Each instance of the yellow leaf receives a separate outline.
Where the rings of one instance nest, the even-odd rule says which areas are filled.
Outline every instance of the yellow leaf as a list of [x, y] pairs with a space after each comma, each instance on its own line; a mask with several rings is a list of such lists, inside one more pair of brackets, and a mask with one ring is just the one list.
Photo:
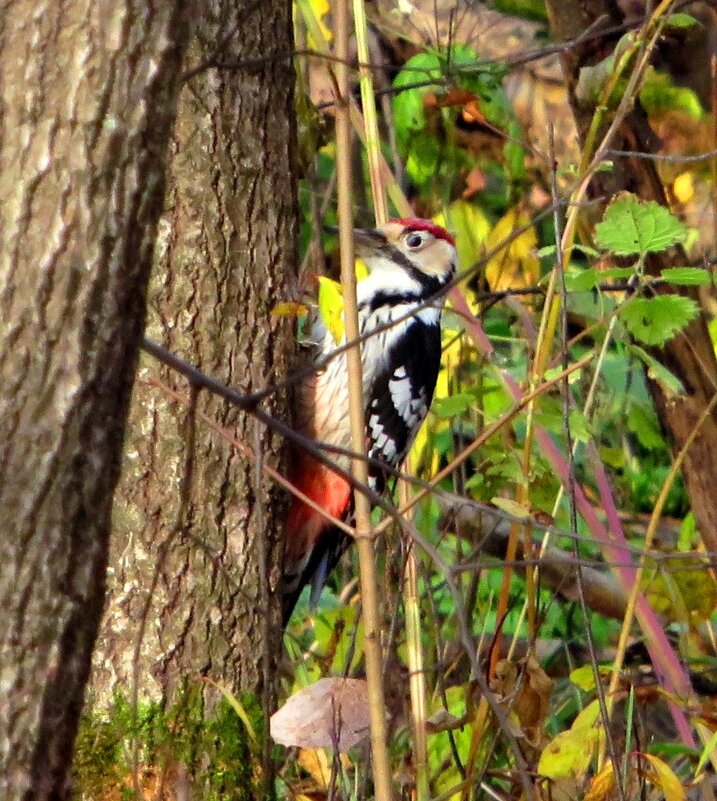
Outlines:
[[584, 797], [583, 801], [605, 801], [611, 794], [615, 786], [615, 780], [612, 761], [608, 760], [600, 772], [594, 776]]
[[344, 334], [343, 308], [344, 304], [340, 284], [324, 276], [319, 276], [318, 304], [321, 317], [326, 327], [331, 333], [336, 343], [339, 344]]
[[301, 10], [306, 22], [308, 31], [308, 39], [307, 43], [310, 48], [323, 51], [330, 43], [332, 39], [332, 33], [323, 20], [330, 10], [329, 0], [301, 0], [300, 5]]
[[525, 520], [530, 519], [531, 515], [530, 509], [511, 499], [498, 496], [491, 498], [491, 503], [499, 509], [505, 512], [518, 520]]
[[437, 224], [454, 232], [459, 265], [464, 269], [469, 267], [481, 257], [483, 252], [482, 246], [490, 230], [490, 223], [480, 208], [469, 202], [459, 199], [451, 203], [447, 210], [447, 215], [440, 213], [432, 219]]
[[[344, 304], [341, 284], [325, 276], [318, 276], [319, 285], [318, 296], [319, 311], [325, 326], [331, 333], [336, 343], [340, 343], [344, 335], [344, 321], [343, 314]], [[369, 273], [365, 263], [359, 259], [355, 265], [355, 271], [358, 283], [367, 277]]]
[[665, 801], [686, 801], [686, 793], [679, 779], [668, 765], [657, 757], [651, 754], [646, 753], [642, 753], [641, 758], [645, 760], [649, 765], [652, 770], [642, 770], [641, 772], [647, 780], [660, 789], [664, 795]]
[[536, 252], [538, 242], [535, 230], [532, 225], [511, 239], [514, 232], [529, 224], [530, 216], [526, 210], [515, 206], [501, 218], [487, 237], [484, 249], [489, 252], [510, 238], [510, 243], [498, 250], [489, 260], [486, 266], [486, 278], [491, 289], [495, 291], [528, 287], [536, 284], [540, 276], [540, 262]]
[[355, 267], [355, 271], [357, 282], [359, 282], [366, 278], [369, 274], [369, 271], [365, 263], [362, 259], [356, 259]]
[[600, 709], [596, 699], [579, 713], [569, 731], [560, 732], [542, 751], [538, 764], [538, 771], [542, 776], [553, 779], [568, 778], [578, 779], [583, 777], [589, 768], [599, 737], [598, 725]]
[[684, 172], [675, 178], [672, 188], [676, 199], [681, 203], [686, 203], [691, 200], [694, 195], [694, 182], [692, 174], [689, 172]]
[[[461, 340], [456, 330], [443, 329], [443, 346], [441, 366], [433, 396], [434, 400], [448, 397], [450, 393], [450, 387], [453, 370], [460, 362], [462, 357]], [[434, 419], [429, 426], [424, 424], [420, 428], [410, 452], [410, 461], [416, 470], [422, 463], [422, 457], [427, 453], [429, 444], [436, 435], [450, 426], [450, 421], [446, 419], [440, 420]], [[431, 463], [423, 466], [426, 473], [433, 475], [438, 471], [440, 456], [437, 449], [433, 448], [430, 452], [431, 458]]]
[[[329, 761], [326, 749], [300, 748], [298, 754], [298, 764], [311, 776], [317, 787], [323, 790], [327, 789], [330, 781], [332, 766]], [[345, 754], [340, 754], [339, 757], [344, 767], [348, 768], [352, 765], [349, 757]]]
[[309, 310], [306, 305], [297, 302], [287, 301], [278, 303], [271, 309], [271, 315], [277, 317], [298, 317], [307, 315]]
[[657, 563], [650, 559], [650, 569], [645, 572], [642, 585], [650, 605], [657, 611], [674, 621], [694, 626], [710, 618], [717, 605], [717, 587], [708, 569], [708, 562], [696, 554], [692, 558], [682, 555], [674, 559], [667, 559]]
[[578, 733], [567, 731], [561, 732], [546, 746], [540, 757], [538, 765], [538, 774], [551, 779], [570, 778], [580, 778], [585, 775], [591, 762], [596, 742], [596, 733], [586, 728]]
[[318, 787], [322, 789], [326, 789], [330, 780], [331, 770], [331, 766], [328, 761], [327, 754], [325, 749], [315, 749], [301, 748], [298, 754], [298, 763], [312, 778]]
[[[581, 689], [587, 692], [594, 690], [596, 686], [594, 672], [593, 668], [591, 664], [586, 664], [570, 672], [569, 680]], [[599, 672], [601, 679], [609, 675], [609, 668], [600, 667]]]

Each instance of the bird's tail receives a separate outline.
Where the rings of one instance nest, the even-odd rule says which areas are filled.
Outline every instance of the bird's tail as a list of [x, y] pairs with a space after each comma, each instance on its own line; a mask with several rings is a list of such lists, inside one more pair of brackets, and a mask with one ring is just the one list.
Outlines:
[[[348, 545], [348, 536], [335, 526], [326, 517], [294, 495], [284, 532], [284, 555], [281, 593], [284, 624], [286, 624], [304, 586], [313, 581], [312, 601], [316, 602], [326, 578], [333, 569]], [[332, 517], [343, 519], [347, 516], [351, 502], [351, 489], [349, 483], [329, 468], [303, 453], [297, 458], [292, 477], [293, 485]]]

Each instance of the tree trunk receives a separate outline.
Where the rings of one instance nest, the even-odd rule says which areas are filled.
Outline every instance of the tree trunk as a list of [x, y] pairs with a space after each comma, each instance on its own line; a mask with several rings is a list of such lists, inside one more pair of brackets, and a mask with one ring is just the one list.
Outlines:
[[[661, 349], [653, 350], [652, 355], [678, 377], [686, 389], [684, 394], [673, 395], [658, 381], [648, 379], [651, 391], [661, 423], [671, 439], [674, 453], [681, 450], [717, 389], [717, 364], [705, 319], [703, 314]], [[709, 550], [717, 553], [717, 495], [712, 464], [717, 448], [717, 414], [713, 413], [704, 423], [688, 451], [682, 467], [682, 474], [700, 533]], [[575, 39], [604, 15], [607, 26], [621, 24], [624, 20], [617, 3], [610, 0], [546, 0], [553, 36], [560, 41]], [[599, 173], [591, 184], [595, 195], [609, 197], [621, 190], [628, 190], [643, 198], [667, 205], [664, 190], [653, 161], [635, 158], [618, 158], [612, 173]], [[594, 111], [575, 102], [575, 90], [580, 68], [598, 62], [610, 53], [619, 35], [592, 38], [567, 50], [563, 56], [563, 66], [579, 131], [584, 138]], [[618, 150], [654, 152], [658, 142], [647, 121], [644, 111], [636, 99], [635, 107], [627, 116], [610, 146]], [[655, 274], [668, 267], [686, 265], [686, 255], [679, 247], [665, 253], [653, 254], [647, 261], [648, 270]], [[680, 292], [697, 300], [696, 289], [680, 288]], [[677, 291], [665, 286], [661, 291]]]
[[19, 0], [4, 4], [0, 20], [0, 500], [0, 664], [0, 796], [4, 799], [45, 799], [66, 797], [66, 775], [103, 603], [112, 496], [118, 476], [123, 435], [145, 313], [147, 284], [163, 191], [165, 153], [179, 89], [178, 77], [185, 26], [181, 3], [130, 2], [94, 4], [73, 0], [59, 4]]
[[[263, 471], [264, 466], [280, 467], [284, 442], [247, 415], [204, 393], [197, 398], [196, 408], [224, 426], [249, 452], [240, 451], [194, 415], [185, 382], [146, 358], [134, 394], [124, 468], [116, 505], [108, 607], [103, 625], [93, 684], [98, 702], [106, 706], [112, 690], [160, 701], [164, 710], [176, 709], [205, 676], [233, 690], [269, 702], [281, 639], [279, 601], [273, 590], [279, 575], [280, 526], [285, 514], [285, 494]], [[271, 314], [276, 302], [288, 298], [295, 270], [298, 224], [295, 169], [294, 70], [287, 56], [293, 41], [291, 3], [281, 0], [258, 3], [215, 0], [202, 5], [187, 66], [190, 77], [181, 95], [173, 144], [167, 201], [150, 301], [148, 335], [214, 377], [239, 390], [254, 391], [283, 380], [293, 360], [293, 324]], [[290, 413], [286, 391], [270, 396], [262, 406], [285, 421]], [[213, 715], [214, 688], [202, 702], [202, 715]], [[156, 380], [177, 389], [183, 399], [179, 404]]]

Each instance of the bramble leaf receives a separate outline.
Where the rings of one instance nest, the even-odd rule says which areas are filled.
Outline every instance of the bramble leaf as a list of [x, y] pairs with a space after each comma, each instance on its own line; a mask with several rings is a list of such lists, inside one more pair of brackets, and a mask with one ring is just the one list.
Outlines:
[[687, 233], [686, 226], [674, 217], [667, 208], [653, 201], [645, 203], [640, 201], [633, 195], [622, 193], [616, 197], [607, 208], [602, 222], [596, 226], [595, 239], [599, 246], [619, 256], [643, 255], [649, 252], [659, 252], [684, 240]]
[[647, 373], [649, 378], [659, 382], [667, 393], [671, 395], [678, 394], [683, 394], [685, 390], [684, 386], [678, 377], [655, 359], [642, 348], [636, 345], [631, 345], [629, 350], [633, 353], [644, 363], [647, 368]]
[[619, 316], [632, 336], [637, 340], [647, 345], [661, 346], [689, 324], [697, 315], [699, 311], [697, 304], [692, 299], [676, 295], [663, 295], [650, 298], [634, 298], [627, 301], [619, 311]]
[[709, 285], [711, 282], [711, 277], [709, 271], [703, 268], [695, 267], [676, 267], [662, 270], [660, 275], [666, 282], [676, 285]]

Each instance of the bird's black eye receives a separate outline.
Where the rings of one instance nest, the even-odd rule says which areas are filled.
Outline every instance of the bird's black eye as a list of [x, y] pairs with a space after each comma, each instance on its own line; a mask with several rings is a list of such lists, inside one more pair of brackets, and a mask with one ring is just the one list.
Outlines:
[[413, 249], [418, 249], [425, 242], [426, 236], [426, 232], [410, 232], [406, 237], [406, 244], [408, 248]]

